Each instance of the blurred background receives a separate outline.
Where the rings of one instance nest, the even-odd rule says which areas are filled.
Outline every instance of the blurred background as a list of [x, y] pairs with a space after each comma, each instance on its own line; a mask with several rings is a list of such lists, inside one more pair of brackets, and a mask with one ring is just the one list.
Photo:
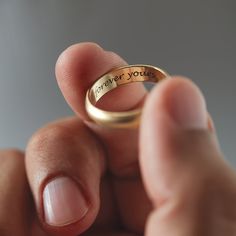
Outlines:
[[86, 0], [69, 1], [51, 0], [46, 1], [28, 0], [0, 0], [0, 148], [7, 147], [16, 147], [24, 149], [27, 141], [33, 132], [46, 123], [54, 119], [73, 114], [65, 102], [56, 84], [54, 72], [54, 66], [58, 56], [68, 46], [75, 43], [85, 41], [93, 41], [98, 43], [107, 50], [115, 51], [125, 58], [130, 64], [140, 63], [156, 65], [166, 70], [172, 74], [182, 74], [191, 78], [199, 85], [206, 97], [208, 108], [214, 119], [221, 145], [228, 159], [236, 166], [236, 127], [235, 123], [236, 109], [236, 78], [235, 74], [236, 62], [236, 0], [161, 0], [132, 1], [124, 0], [102, 0], [98, 1]]

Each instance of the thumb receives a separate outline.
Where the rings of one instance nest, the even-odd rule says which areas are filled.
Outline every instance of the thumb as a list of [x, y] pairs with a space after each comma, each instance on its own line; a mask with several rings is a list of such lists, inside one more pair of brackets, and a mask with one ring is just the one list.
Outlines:
[[226, 220], [232, 224], [236, 221], [236, 209], [235, 204], [236, 188], [235, 186], [236, 180], [234, 172], [223, 159], [217, 143], [216, 136], [209, 124], [208, 114], [203, 96], [198, 88], [189, 80], [177, 77], [159, 83], [153, 90], [147, 99], [144, 107], [141, 125], [140, 142], [140, 157], [141, 169], [146, 189], [149, 196], [154, 206], [154, 209], [147, 222], [146, 231], [146, 236], [163, 235], [167, 236], [178, 235], [225, 235]]

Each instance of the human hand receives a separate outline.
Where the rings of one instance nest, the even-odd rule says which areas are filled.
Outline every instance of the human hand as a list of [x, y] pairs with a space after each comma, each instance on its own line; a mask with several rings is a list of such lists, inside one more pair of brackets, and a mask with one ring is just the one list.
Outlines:
[[[91, 43], [85, 43], [71, 46], [60, 56], [56, 66], [56, 75], [59, 86], [67, 102], [75, 112], [76, 116], [52, 122], [35, 133], [30, 140], [25, 153], [14, 150], [1, 150], [0, 155], [0, 236], [46, 236], [50, 235], [61, 236], [74, 236], [83, 233], [89, 236], [97, 235], [122, 236], [141, 235], [145, 232], [146, 236], [199, 236], [236, 235], [236, 230], [236, 179], [234, 171], [223, 158], [219, 149], [214, 128], [205, 106], [204, 98], [196, 86], [187, 79], [177, 77], [160, 82], [147, 97], [145, 102], [139, 131], [126, 129], [119, 130], [102, 128], [89, 121], [83, 105], [86, 91], [94, 80], [112, 68], [124, 65], [124, 61], [114, 53], [108, 52]], [[98, 105], [103, 108], [119, 111], [135, 107], [147, 93], [141, 83], [124, 85], [106, 95]]]

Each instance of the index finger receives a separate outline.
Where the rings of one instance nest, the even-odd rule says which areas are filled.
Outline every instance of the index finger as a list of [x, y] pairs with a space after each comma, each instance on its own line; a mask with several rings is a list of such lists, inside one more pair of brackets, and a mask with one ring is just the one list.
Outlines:
[[[112, 173], [117, 176], [132, 175], [137, 172], [137, 162], [138, 130], [124, 129], [120, 130], [116, 129], [106, 129], [88, 121], [89, 119], [84, 104], [86, 92], [95, 80], [108, 71], [116, 67], [128, 64], [124, 60], [114, 53], [110, 52], [104, 50], [96, 44], [92, 43], [81, 43], [72, 46], [65, 50], [58, 59], [56, 66], [56, 75], [59, 86], [66, 100], [75, 113], [81, 117], [85, 122], [100, 138], [106, 147], [108, 154], [108, 164]], [[108, 110], [117, 111], [128, 110], [136, 106], [142, 100], [146, 93], [146, 90], [142, 83], [132, 83], [118, 88], [107, 94], [99, 105], [102, 108]]]

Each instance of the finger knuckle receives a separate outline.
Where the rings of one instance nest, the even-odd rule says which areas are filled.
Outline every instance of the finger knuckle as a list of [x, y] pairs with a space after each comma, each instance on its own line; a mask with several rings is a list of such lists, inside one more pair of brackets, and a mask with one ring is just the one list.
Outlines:
[[69, 144], [69, 143], [73, 137], [70, 133], [70, 131], [67, 127], [60, 125], [52, 125], [45, 127], [40, 130], [33, 135], [29, 142], [27, 146], [27, 151], [33, 151], [31, 150], [38, 152], [46, 150], [50, 148], [51, 149], [61, 147], [62, 145]]

